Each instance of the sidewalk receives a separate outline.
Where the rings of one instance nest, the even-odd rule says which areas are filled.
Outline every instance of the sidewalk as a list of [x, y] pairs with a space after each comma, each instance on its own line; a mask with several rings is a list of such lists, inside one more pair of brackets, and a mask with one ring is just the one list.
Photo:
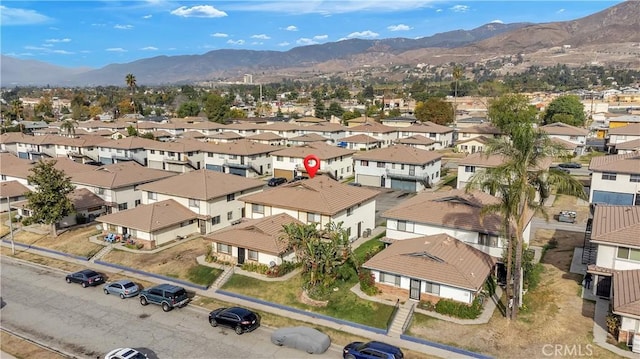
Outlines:
[[[256, 310], [270, 313], [315, 325], [319, 325], [349, 333], [373, 340], [383, 341], [407, 349], [443, 358], [487, 358], [487, 356], [470, 352], [457, 348], [437, 343], [431, 343], [426, 340], [422, 343], [411, 340], [396, 338], [361, 327], [354, 323], [337, 320], [331, 320], [320, 314], [305, 311], [297, 310], [272, 303], [254, 300], [249, 300], [229, 295], [212, 288], [204, 290], [193, 287], [191, 289], [197, 295], [252, 308]], [[146, 275], [122, 270], [118, 271], [112, 267], [68, 257], [52, 253], [40, 251], [30, 248], [24, 251], [86, 266], [99, 271], [125, 274], [130, 277], [154, 283], [162, 283], [160, 279]], [[186, 306], [192, 310], [201, 311], [205, 309], [193, 306]], [[1, 243], [5, 246], [9, 246], [6, 242]], [[18, 262], [23, 260], [12, 258]], [[386, 331], [380, 329], [381, 333]]]

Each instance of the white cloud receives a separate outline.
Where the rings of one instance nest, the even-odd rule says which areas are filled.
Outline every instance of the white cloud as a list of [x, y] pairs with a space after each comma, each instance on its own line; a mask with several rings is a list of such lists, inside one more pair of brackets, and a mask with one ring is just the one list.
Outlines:
[[256, 35], [252, 35], [251, 38], [258, 39], [267, 40], [271, 38], [268, 35], [264, 34], [258, 34]]
[[226, 42], [229, 44], [234, 45], [242, 45], [246, 42], [245, 41], [240, 39], [241, 40], [237, 40], [235, 41], [230, 39]]
[[50, 50], [44, 47], [39, 47], [30, 45], [26, 45], [25, 47], [24, 45], [24, 49], [29, 50], [35, 50], [46, 51], [50, 51]]
[[375, 38], [379, 36], [379, 34], [369, 30], [365, 30], [367, 31], [356, 32], [350, 33], [348, 36], [347, 34], [347, 38]]
[[388, 30], [391, 31], [407, 31], [413, 29], [409, 26], [404, 24], [399, 24], [397, 25], [392, 25], [387, 27]]
[[160, 50], [156, 47], [152, 46], [146, 46], [148, 47], [144, 47], [139, 50], [148, 51], [155, 51]]
[[259, 42], [255, 41], [250, 44], [252, 45], [262, 45], [264, 44], [263, 42]]
[[66, 43], [71, 42], [71, 39], [69, 38], [55, 39], [55, 38], [53, 39], [48, 39], [44, 41], [47, 43]]
[[113, 27], [116, 29], [124, 30], [128, 30], [133, 29], [133, 26], [131, 25], [125, 25], [117, 24]]
[[92, 23], [91, 26], [99, 27], [103, 27], [107, 25], [103, 23]]
[[324, 15], [341, 14], [366, 11], [370, 12], [387, 13], [397, 11], [408, 11], [432, 6], [434, 0], [403, 0], [391, 1], [369, 0], [351, 0], [329, 1], [312, 0], [302, 1], [279, 0], [275, 1], [246, 1], [228, 2], [226, 5], [229, 10], [244, 11], [255, 11], [294, 14], [298, 15], [311, 13]]
[[456, 5], [450, 8], [450, 10], [454, 12], [467, 12], [470, 8], [469, 6], [465, 5]]
[[290, 45], [290, 43], [285, 41], [286, 42], [282, 42], [278, 44], [278, 46], [285, 47]]
[[105, 50], [105, 51], [112, 52], [126, 52], [128, 51], [122, 48], [108, 48], [106, 49]]
[[57, 49], [59, 50], [53, 50], [52, 53], [66, 55], [70, 55], [74, 54], [74, 52], [70, 52], [65, 50], [61, 50]]
[[328, 39], [328, 35], [324, 34], [322, 35], [317, 35], [312, 38], [315, 40], [324, 40]]
[[563, 8], [562, 8], [557, 11], [555, 12], [558, 14], [562, 13], [566, 10]]
[[42, 23], [50, 21], [52, 19], [34, 10], [15, 8], [11, 8], [1, 5], [0, 6], [0, 22], [3, 26], [16, 25], [29, 25]]
[[443, 11], [442, 9], [438, 9], [437, 8], [436, 13], [439, 13]]
[[494, 20], [489, 23], [505, 24], [504, 23], [502, 20], [498, 19]]
[[318, 44], [318, 42], [312, 39], [308, 38], [300, 38], [296, 40], [296, 44], [301, 45], [311, 45]]
[[210, 35], [211, 37], [224, 38], [228, 37], [229, 35], [225, 33], [214, 33]]
[[47, 47], [52, 47], [55, 45], [50, 43], [49, 43], [46, 43], [42, 44], [42, 46]]
[[296, 26], [292, 25], [289, 26], [285, 28], [288, 31], [298, 31], [298, 28]]
[[149, 19], [152, 18], [153, 15], [149, 14], [150, 15], [146, 15], [141, 18], [145, 19]]
[[170, 12], [173, 15], [184, 17], [197, 17], [212, 18], [223, 17], [227, 16], [227, 13], [219, 10], [209, 5], [198, 5], [188, 8], [190, 7], [183, 6]]

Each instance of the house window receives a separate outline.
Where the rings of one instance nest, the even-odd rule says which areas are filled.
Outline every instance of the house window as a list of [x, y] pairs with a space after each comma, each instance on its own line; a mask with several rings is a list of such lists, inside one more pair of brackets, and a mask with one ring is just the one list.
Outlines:
[[231, 193], [233, 194], [228, 194], [227, 197], [227, 202], [229, 202], [235, 200], [235, 193]]
[[379, 168], [383, 168], [385, 167], [385, 163], [383, 162], [377, 162], [377, 167]]
[[360, 163], [361, 166], [368, 166], [368, 164], [369, 164], [367, 160], [361, 160]]
[[214, 217], [213, 217], [211, 221], [212, 225], [215, 225], [220, 224], [221, 220], [219, 215]]
[[630, 177], [630, 182], [640, 182], [640, 175], [638, 174], [631, 174]]
[[475, 173], [475, 166], [465, 166], [465, 172], [470, 173]]
[[136, 201], [135, 199], [134, 206], [136, 207], [140, 205], [141, 204], [141, 200], [137, 199]]
[[498, 238], [494, 236], [491, 236], [485, 233], [479, 233], [478, 242], [479, 245], [487, 246], [492, 247], [497, 247], [498, 245]]
[[640, 261], [640, 249], [636, 249], [624, 247], [618, 247], [617, 256], [618, 259], [623, 259], [627, 260]]
[[221, 243], [217, 243], [217, 251], [218, 253], [231, 254], [231, 246]]
[[407, 222], [404, 220], [398, 220], [397, 223], [397, 230], [402, 231], [406, 231], [407, 229]]
[[227, 211], [227, 218], [228, 220], [232, 220], [233, 218], [233, 211], [229, 211], [228, 213]]
[[153, 192], [147, 192], [147, 196], [149, 200], [157, 200], [157, 193]]
[[152, 154], [155, 154], [156, 151], [154, 150], [150, 150], [151, 155]]
[[383, 283], [392, 285], [397, 286], [399, 287], [401, 278], [400, 276], [382, 272], [380, 274], [380, 282]]
[[283, 156], [278, 156], [277, 155], [276, 160], [282, 162], [283, 160]]
[[7, 181], [7, 176], [3, 174], [2, 176], [1, 174], [1, 180], [5, 181], [6, 179]]
[[237, 155], [229, 155], [229, 159], [232, 160], [233, 160], [237, 159]]
[[98, 195], [104, 195], [105, 191], [104, 192], [104, 188], [95, 188], [95, 189], [94, 193]]
[[199, 208], [199, 200], [193, 199], [189, 199], [189, 207]]
[[119, 211], [126, 210], [128, 208], [128, 204], [125, 202], [126, 203], [122, 203], [118, 204], [118, 209]]
[[248, 250], [248, 258], [249, 260], [258, 261], [258, 251], [250, 250]]
[[617, 174], [615, 173], [608, 173], [606, 172], [602, 174], [602, 180], [607, 180], [616, 181]]
[[347, 216], [351, 216], [353, 214], [353, 210], [352, 208], [348, 208], [347, 211]]
[[264, 206], [259, 204], [252, 204], [252, 211], [253, 213], [257, 213], [264, 214]]
[[429, 282], [425, 282], [425, 292], [439, 296], [440, 294], [440, 285], [435, 283]]
[[320, 214], [314, 213], [307, 213], [307, 222], [314, 223], [312, 222], [319, 223], [321, 219], [321, 218]]

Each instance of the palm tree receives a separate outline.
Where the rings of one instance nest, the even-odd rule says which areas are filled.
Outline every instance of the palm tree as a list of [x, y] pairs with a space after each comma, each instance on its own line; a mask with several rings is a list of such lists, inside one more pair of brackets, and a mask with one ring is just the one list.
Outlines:
[[75, 131], [76, 127], [78, 124], [78, 122], [74, 120], [65, 120], [60, 126], [60, 130], [65, 133], [69, 136], [72, 137], [75, 135]]
[[133, 107], [134, 113], [137, 111], [135, 109], [134, 94], [136, 86], [136, 79], [134, 75], [130, 73], [126, 75], [125, 79], [126, 83], [130, 90], [131, 103]]
[[453, 108], [454, 114], [453, 118], [454, 124], [456, 124], [457, 98], [458, 87], [459, 81], [462, 78], [463, 74], [463, 69], [460, 65], [456, 65], [453, 69], [452, 74], [453, 77], [455, 82], [454, 95], [454, 104]]
[[[506, 238], [511, 242], [515, 239], [515, 249], [510, 242], [507, 249], [516, 251], [514, 257], [513, 306], [510, 319], [516, 319], [521, 300], [523, 232], [531, 213], [541, 212], [547, 219], [543, 204], [553, 188], [560, 194], [565, 194], [586, 199], [582, 184], [570, 175], [562, 172], [545, 168], [544, 162], [565, 152], [563, 148], [552, 142], [546, 134], [533, 126], [533, 122], [522, 122], [510, 128], [510, 136], [491, 140], [488, 144], [485, 151], [486, 155], [501, 155], [505, 160], [501, 165], [476, 174], [466, 188], [480, 188], [492, 190], [494, 194], [502, 199], [500, 205], [487, 208], [488, 211], [494, 211], [500, 213], [504, 216]], [[510, 267], [511, 253], [507, 253], [508, 288], [510, 281]], [[515, 233], [508, 232], [511, 227]]]

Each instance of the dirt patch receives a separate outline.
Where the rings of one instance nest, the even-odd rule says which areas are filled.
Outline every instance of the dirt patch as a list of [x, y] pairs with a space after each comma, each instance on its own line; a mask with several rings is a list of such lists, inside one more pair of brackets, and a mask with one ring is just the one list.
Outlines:
[[17, 246], [15, 255], [13, 255], [10, 247], [1, 246], [0, 249], [0, 254], [3, 256], [8, 256], [17, 258], [31, 262], [36, 263], [70, 272], [76, 271], [86, 268], [82, 266], [74, 263], [68, 262], [61, 260], [39, 255], [31, 252], [28, 252], [23, 249]]
[[[66, 231], [55, 237], [48, 234], [35, 233], [24, 229], [14, 234], [14, 242], [52, 249], [63, 252], [87, 258], [92, 256], [104, 247], [100, 245], [89, 241], [90, 236], [102, 233], [96, 229], [94, 225], [71, 229]], [[42, 228], [48, 230], [48, 225]]]
[[16, 336], [9, 334], [8, 332], [2, 331], [0, 335], [0, 346], [3, 351], [17, 358], [27, 358], [50, 359], [65, 359], [66, 357], [25, 340]]

